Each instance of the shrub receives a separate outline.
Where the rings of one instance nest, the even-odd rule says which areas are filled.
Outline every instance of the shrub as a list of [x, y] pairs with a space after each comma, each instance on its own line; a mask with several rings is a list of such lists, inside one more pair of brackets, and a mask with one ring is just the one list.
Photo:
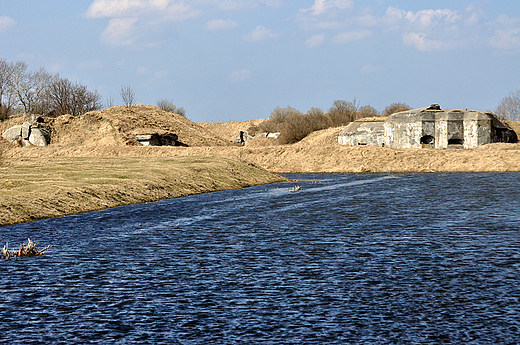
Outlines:
[[373, 107], [369, 105], [365, 105], [367, 106], [360, 107], [358, 111], [358, 118], [370, 117], [377, 116], [379, 115], [378, 111]]
[[307, 116], [312, 122], [314, 125], [315, 130], [319, 130], [328, 128], [332, 126], [332, 122], [329, 116], [326, 115], [321, 109], [312, 107], [309, 111], [308, 110]]
[[277, 141], [281, 144], [290, 144], [295, 143], [301, 140], [314, 131], [322, 128], [319, 128], [319, 124], [315, 122], [316, 117], [305, 114], [290, 114], [286, 119], [286, 121], [282, 124], [280, 134]]
[[356, 101], [354, 98], [354, 102], [350, 102], [343, 100], [334, 100], [333, 104], [329, 110], [328, 115], [331, 121], [333, 127], [337, 127], [345, 125], [355, 120], [356, 117], [357, 107], [355, 103]]
[[156, 103], [159, 108], [165, 111], [166, 111], [178, 114], [184, 117], [186, 117], [186, 112], [183, 107], [179, 108], [177, 107], [172, 100], [163, 99], [159, 99]]
[[384, 116], [389, 116], [395, 113], [402, 111], [410, 110], [411, 108], [407, 104], [403, 103], [392, 103], [391, 105], [387, 106], [384, 110], [382, 114]]
[[75, 116], [83, 114], [92, 111], [102, 109], [102, 96], [96, 91], [89, 91], [86, 86], [77, 83], [73, 83], [67, 79], [56, 74], [52, 79], [46, 91], [45, 100], [48, 108], [54, 116], [58, 116], [68, 114]]
[[297, 115], [301, 114], [302, 113], [298, 110], [289, 106], [288, 106], [284, 108], [279, 107], [275, 108], [270, 115], [269, 120], [270, 120], [276, 123], [281, 123], [285, 121], [289, 117], [296, 114]]
[[272, 133], [281, 132], [282, 128], [282, 124], [287, 121], [288, 118], [295, 115], [301, 115], [301, 112], [298, 110], [289, 106], [285, 107], [286, 108], [277, 107], [272, 111], [268, 119], [264, 121], [258, 126], [259, 130], [259, 133], [263, 132]]
[[503, 98], [498, 106], [495, 111], [495, 113], [501, 120], [520, 121], [520, 89], [510, 93], [508, 96]]
[[4, 105], [0, 105], [0, 121], [3, 121], [8, 119], [9, 117], [9, 109]]

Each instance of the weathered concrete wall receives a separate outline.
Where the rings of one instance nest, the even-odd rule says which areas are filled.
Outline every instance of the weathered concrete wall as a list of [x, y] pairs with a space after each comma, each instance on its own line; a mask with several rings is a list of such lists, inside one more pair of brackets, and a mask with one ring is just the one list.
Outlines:
[[[495, 142], [517, 142], [517, 134], [502, 123], [492, 114], [473, 111], [463, 111], [459, 110], [443, 111], [437, 104], [429, 107], [414, 109], [394, 114], [388, 117], [384, 123], [367, 122], [353, 123], [346, 127], [339, 135], [338, 142], [345, 145], [358, 145], [362, 144], [402, 148], [469, 148]], [[383, 128], [381, 133], [381, 123]]]
[[365, 145], [384, 146], [384, 122], [352, 122], [339, 133], [338, 142], [343, 145]]

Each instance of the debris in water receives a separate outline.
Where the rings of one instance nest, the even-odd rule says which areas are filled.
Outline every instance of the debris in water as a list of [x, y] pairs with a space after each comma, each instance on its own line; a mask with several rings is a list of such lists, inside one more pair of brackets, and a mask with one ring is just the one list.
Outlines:
[[298, 185], [289, 190], [289, 192], [295, 192], [300, 191], [301, 187], [301, 186]]
[[50, 245], [40, 250], [37, 247], [37, 243], [33, 242], [28, 237], [28, 242], [21, 244], [19, 250], [8, 250], [8, 241], [0, 252], [0, 254], [5, 260], [9, 260], [11, 256], [15, 257], [16, 261], [18, 257], [25, 256], [32, 256], [43, 255], [43, 251], [44, 252], [52, 246]]

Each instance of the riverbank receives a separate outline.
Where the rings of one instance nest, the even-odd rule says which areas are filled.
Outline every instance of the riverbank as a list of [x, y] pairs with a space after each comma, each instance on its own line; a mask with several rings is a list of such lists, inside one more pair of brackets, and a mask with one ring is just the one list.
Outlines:
[[3, 159], [0, 165], [1, 178], [0, 185], [0, 226], [68, 215], [104, 209], [123, 205], [150, 202], [159, 200], [222, 190], [235, 189], [257, 185], [285, 181], [286, 179], [259, 167], [239, 161], [217, 156], [161, 157], [137, 156], [113, 157], [80, 157], [48, 156], [35, 158]]
[[[338, 135], [342, 128], [330, 128], [312, 133], [301, 141], [291, 145], [278, 145], [273, 138], [257, 138], [242, 146], [231, 143], [238, 133], [258, 124], [261, 120], [227, 123], [194, 123], [183, 117], [151, 106], [139, 105], [131, 108], [115, 107], [74, 117], [67, 115], [56, 118], [46, 118], [43, 124], [52, 134], [51, 145], [44, 147], [18, 147], [2, 139], [0, 145], [0, 225], [11, 224], [96, 210], [128, 204], [140, 203], [226, 189], [233, 189], [285, 180], [275, 173], [389, 173], [442, 172], [497, 172], [520, 171], [520, 144], [490, 144], [466, 150], [414, 149], [397, 149], [368, 146], [343, 146], [338, 143]], [[175, 133], [179, 138], [178, 146], [142, 146], [135, 140], [136, 134]], [[21, 115], [0, 123], [0, 132], [29, 119]], [[510, 122], [510, 126], [519, 134], [520, 123]]]

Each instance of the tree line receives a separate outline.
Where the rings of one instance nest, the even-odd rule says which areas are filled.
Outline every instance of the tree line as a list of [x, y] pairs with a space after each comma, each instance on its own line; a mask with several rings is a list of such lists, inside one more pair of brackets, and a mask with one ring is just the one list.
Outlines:
[[385, 108], [381, 115], [375, 108], [369, 105], [362, 106], [354, 99], [353, 101], [335, 100], [327, 113], [321, 109], [313, 107], [305, 114], [294, 108], [289, 106], [285, 107], [276, 107], [271, 113], [268, 119], [264, 121], [257, 126], [251, 126], [248, 130], [248, 134], [254, 136], [255, 134], [264, 132], [271, 133], [280, 133], [277, 141], [281, 144], [289, 144], [297, 142], [301, 140], [312, 132], [333, 127], [338, 127], [347, 125], [352, 122], [362, 118], [381, 116], [388, 116], [396, 112], [411, 109], [406, 103], [393, 103]]
[[90, 111], [102, 109], [102, 96], [96, 91], [88, 90], [86, 86], [77, 82], [73, 82], [57, 73], [53, 74], [46, 71], [43, 67], [36, 71], [29, 70], [27, 63], [22, 61], [8, 62], [0, 57], [0, 119], [5, 119], [14, 113], [41, 114], [52, 116], [59, 116], [64, 114], [79, 115]]

